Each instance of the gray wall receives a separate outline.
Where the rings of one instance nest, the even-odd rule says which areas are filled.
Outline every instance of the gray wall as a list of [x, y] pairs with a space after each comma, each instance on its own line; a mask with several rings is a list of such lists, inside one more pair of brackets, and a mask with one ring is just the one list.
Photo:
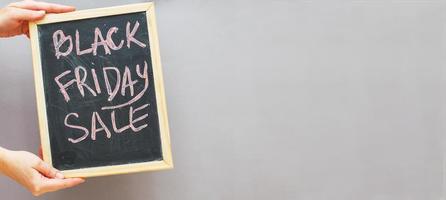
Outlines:
[[[197, 0], [158, 0], [156, 6], [171, 128], [175, 169], [171, 171], [93, 178], [76, 188], [47, 195], [39, 198], [49, 200], [104, 199], [113, 200], [190, 200], [239, 199], [268, 200], [272, 199], [301, 200], [440, 200], [442, 195], [443, 159], [446, 112], [446, 71], [444, 67], [446, 52], [444, 2], [413, 0], [352, 1], [242, 0], [213, 1]], [[39, 145], [30, 48], [29, 41], [24, 37], [0, 40], [1, 71], [0, 76], [0, 125], [2, 129], [0, 146], [36, 152]], [[5, 177], [0, 177], [0, 199], [11, 200], [34, 199], [29, 193]], [[82, 9], [116, 5], [141, 1], [117, 1], [72, 0], [63, 2]], [[9, 1], [0, 1], [4, 5]]]

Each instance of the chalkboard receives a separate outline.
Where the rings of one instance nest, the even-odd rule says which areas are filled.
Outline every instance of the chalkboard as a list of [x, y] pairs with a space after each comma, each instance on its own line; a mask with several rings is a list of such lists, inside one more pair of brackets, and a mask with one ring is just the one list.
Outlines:
[[40, 129], [44, 160], [63, 172], [68, 177], [85, 177], [125, 173], [172, 168], [165, 98], [162, 78], [153, 2], [116, 7], [96, 9], [47, 16], [43, 20], [30, 24], [30, 31], [32, 46]]

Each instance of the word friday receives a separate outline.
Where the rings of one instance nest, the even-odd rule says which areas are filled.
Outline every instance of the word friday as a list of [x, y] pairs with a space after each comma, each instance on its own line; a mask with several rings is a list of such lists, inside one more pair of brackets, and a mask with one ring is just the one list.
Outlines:
[[[75, 138], [67, 138], [72, 143], [78, 143], [83, 141], [90, 136], [91, 140], [97, 140], [97, 133], [104, 133], [106, 138], [111, 138], [112, 132], [119, 133], [130, 130], [136, 133], [149, 126], [143, 123], [144, 119], [148, 118], [148, 113], [144, 113], [144, 109], [148, 108], [150, 104], [145, 104], [135, 107], [134, 103], [141, 99], [147, 91], [149, 85], [148, 64], [145, 62], [134, 65], [117, 66], [104, 66], [100, 69], [86, 66], [76, 66], [71, 70], [66, 70], [54, 77], [54, 82], [58, 87], [61, 94], [65, 102], [72, 101], [71, 95], [75, 92], [83, 97], [87, 96], [97, 98], [105, 96], [108, 102], [112, 102], [117, 95], [129, 97], [127, 102], [113, 103], [101, 107], [100, 110], [92, 111], [90, 128], [76, 122], [82, 117], [77, 112], [71, 112], [66, 114], [64, 121], [65, 126], [78, 132], [80, 136]], [[53, 33], [54, 55], [57, 59], [70, 55], [73, 51], [74, 46], [76, 56], [87, 54], [91, 54], [96, 57], [99, 48], [103, 49], [106, 55], [110, 55], [112, 50], [117, 51], [124, 47], [129, 48], [147, 48], [147, 45], [142, 42], [135, 37], [138, 31], [139, 23], [137, 20], [133, 25], [129, 22], [126, 23], [125, 32], [125, 38], [121, 40], [113, 40], [112, 36], [119, 31], [119, 27], [112, 27], [108, 29], [105, 38], [99, 27], [91, 31], [94, 36], [94, 40], [90, 48], [81, 50], [79, 45], [80, 41], [79, 31], [75, 30], [74, 45], [73, 44], [73, 36], [66, 34], [61, 30], [57, 30]], [[126, 125], [119, 127], [116, 119], [127, 119]], [[122, 111], [125, 107], [127, 112], [123, 116]], [[110, 123], [104, 123], [104, 119], [111, 120]], [[115, 113], [115, 109], [119, 109], [120, 114]], [[105, 119], [103, 115], [110, 116]], [[111, 127], [106, 126], [111, 123]], [[65, 47], [63, 51], [61, 47]]]

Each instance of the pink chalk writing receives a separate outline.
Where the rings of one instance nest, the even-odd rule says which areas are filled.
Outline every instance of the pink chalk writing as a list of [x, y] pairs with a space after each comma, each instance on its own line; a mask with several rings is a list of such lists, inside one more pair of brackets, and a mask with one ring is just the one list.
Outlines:
[[[111, 133], [105, 124], [102, 120], [100, 116], [97, 112], [93, 112], [92, 118], [91, 121], [91, 138], [92, 140], [96, 140], [96, 133], [100, 131], [105, 131], [107, 139], [111, 137]], [[96, 121], [97, 123], [98, 121], [101, 126], [100, 128], [96, 128]]]
[[139, 23], [140, 22], [136, 21], [135, 25], [132, 30], [131, 32], [130, 29], [130, 22], [127, 23], [126, 28], [126, 29], [127, 47], [130, 48], [131, 41], [132, 42], [133, 42], [139, 46], [143, 48], [147, 46], [143, 43], [134, 38], [134, 34], [135, 36], [137, 29], [138, 31]]
[[[91, 53], [93, 50], [93, 48], [89, 48], [84, 50], [80, 50], [79, 32], [80, 31], [76, 30], [75, 39], [76, 45], [75, 43], [76, 48], [76, 51], [77, 55], [81, 55]], [[56, 49], [56, 53], [57, 55], [57, 51]]]
[[106, 35], [107, 41], [106, 39], [107, 44], [110, 48], [114, 50], [118, 50], [121, 49], [124, 44], [124, 40], [121, 40], [119, 45], [117, 47], [116, 45], [112, 39], [112, 34], [118, 32], [119, 29], [116, 27], [112, 27], [112, 29], [111, 27], [107, 33], [107, 37]]
[[[142, 73], [138, 63], [135, 67], [136, 77], [132, 77], [129, 66], [124, 66], [124, 71], [122, 74], [118, 67], [102, 67], [103, 75], [103, 80], [100, 82], [96, 73], [96, 69], [91, 69], [91, 75], [89, 76], [84, 66], [77, 66], [74, 70], [74, 74], [72, 70], [68, 70], [55, 77], [54, 80], [58, 86], [66, 102], [70, 102], [70, 97], [68, 91], [70, 89], [75, 89], [70, 85], [76, 84], [77, 91], [84, 97], [86, 96], [85, 89], [93, 96], [96, 96], [101, 93], [100, 83], [104, 83], [108, 96], [108, 101], [112, 101], [119, 91], [122, 96], [126, 96], [127, 87], [130, 92], [130, 96], [134, 96], [129, 102], [113, 106], [107, 106], [102, 108], [103, 110], [108, 109], [112, 109], [127, 106], [138, 100], [143, 96], [149, 85], [149, 78], [147, 72], [147, 68], [148, 66], [146, 61], [144, 61], [144, 68]], [[135, 90], [134, 84], [140, 83], [138, 79], [143, 80], [144, 84], [144, 88], [134, 97]], [[87, 78], [93, 81], [93, 86], [87, 84]], [[113, 81], [108, 77], [113, 75], [117, 79]], [[61, 81], [62, 78], [69, 81], [65, 82]]]
[[88, 129], [85, 128], [81, 126], [69, 124], [68, 122], [68, 118], [71, 116], [73, 116], [77, 118], [79, 118], [79, 115], [76, 113], [69, 113], [65, 118], [64, 123], [66, 126], [71, 128], [76, 129], [82, 130], [82, 131], [86, 133], [82, 136], [76, 139], [68, 138], [69, 141], [73, 143], [77, 143], [83, 140], [88, 137], [89, 133]]
[[[98, 48], [101, 47], [104, 51], [104, 55], [108, 55], [113, 54], [111, 50], [116, 51], [121, 49], [124, 45], [124, 42], [129, 50], [132, 42], [141, 48], [146, 48], [146, 45], [135, 37], [139, 29], [140, 24], [137, 20], [132, 28], [131, 22], [126, 22], [125, 39], [119, 40], [119, 45], [116, 44], [112, 36], [119, 31], [119, 27], [112, 27], [108, 29], [105, 38], [104, 37], [101, 30], [97, 27], [92, 30], [94, 36], [94, 40], [88, 49], [81, 50], [81, 36], [78, 30], [75, 31], [75, 41], [74, 45], [76, 50], [75, 52], [77, 56], [87, 54], [98, 55]], [[58, 30], [53, 33], [53, 41], [55, 53], [56, 58], [65, 57], [71, 54], [73, 49], [73, 40], [71, 35], [67, 35], [62, 30]], [[62, 50], [61, 47], [65, 44], [68, 46], [66, 50]]]
[[[100, 101], [91, 101], [96, 98], [104, 98], [103, 105], [99, 105], [98, 110], [93, 110], [90, 112], [80, 112], [72, 111], [64, 116], [64, 126], [70, 129], [71, 136], [66, 139], [70, 142], [74, 144], [82, 142], [89, 138], [93, 141], [112, 138], [113, 134], [132, 133], [139, 133], [150, 125], [146, 122], [149, 117], [148, 108], [150, 108], [149, 102], [144, 102], [135, 106], [143, 97], [147, 92], [150, 82], [148, 64], [146, 60], [142, 60], [134, 64], [128, 65], [115, 66], [109, 63], [103, 66], [98, 66], [93, 63], [89, 66], [83, 64], [75, 66], [71, 69], [64, 71], [52, 78], [65, 102], [75, 101], [80, 104], [83, 98], [90, 102], [102, 102]], [[52, 36], [54, 49], [54, 56], [58, 59], [70, 56], [69, 59], [79, 56], [86, 55], [103, 58], [112, 55], [113, 53], [122, 49], [141, 48], [147, 48], [147, 39], [141, 38], [139, 21], [132, 22], [128, 21], [122, 29], [122, 30], [115, 26], [110, 26], [105, 31], [102, 25], [96, 27], [90, 31], [90, 43], [81, 39], [88, 31], [77, 29], [70, 34], [61, 30], [55, 30]], [[130, 57], [129, 62], [135, 63], [134, 57]], [[124, 101], [116, 96], [126, 97]], [[80, 121], [87, 121], [91, 124], [85, 124]], [[72, 98], [73, 95], [78, 98]]]
[[[54, 47], [56, 52], [55, 55], [59, 60], [60, 56], [66, 56], [71, 53], [73, 47], [72, 42], [72, 37], [68, 35], [66, 37], [62, 30], [57, 30], [59, 31], [55, 31], [53, 35], [53, 41]], [[60, 47], [67, 41], [69, 41], [69, 45], [67, 50], [65, 52], [61, 52], [60, 49]]]
[[105, 138], [111, 138], [112, 134], [109, 127], [104, 123], [103, 119], [110, 119], [114, 133], [121, 133], [129, 129], [130, 129], [135, 133], [139, 132], [148, 126], [147, 122], [138, 126], [134, 125], [150, 116], [147, 113], [142, 115], [137, 113], [142, 111], [149, 106], [149, 104], [145, 104], [134, 109], [132, 105], [128, 109], [127, 117], [129, 119], [127, 124], [120, 128], [117, 127], [116, 118], [116, 114], [115, 109], [108, 114], [109, 118], [103, 118], [107, 115], [102, 115], [98, 112], [93, 112], [91, 115], [91, 126], [89, 132], [88, 128], [81, 124], [74, 124], [73, 122], [69, 123], [68, 120], [71, 116], [78, 118], [80, 117], [78, 113], [70, 113], [66, 115], [64, 123], [66, 127], [72, 128], [79, 131], [84, 134], [76, 139], [68, 138], [68, 141], [72, 143], [78, 143], [84, 141], [89, 135], [92, 141], [97, 140], [98, 134], [99, 133], [105, 134]]
[[[79, 90], [80, 94], [83, 96], [85, 96], [84, 92], [84, 88], [86, 88], [90, 91], [93, 96], [96, 96], [96, 92], [91, 87], [86, 84], [85, 83], [87, 76], [87, 71], [84, 67], [80, 66], [79, 65], [76, 69], [75, 67], [75, 75], [76, 81], [75, 81]], [[80, 71], [82, 70], [83, 74], [81, 79], [81, 75]]]
[[66, 75], [72, 72], [70, 71], [72, 70], [67, 70], [54, 78], [54, 79], [56, 83], [59, 87], [60, 88], [59, 90], [62, 94], [63, 95], [66, 102], [67, 102], [71, 99], [70, 98], [66, 90], [66, 88], [73, 84], [76, 80], [71, 80], [64, 84], [62, 84], [59, 80]]
[[137, 73], [139, 77], [144, 78], [145, 82], [144, 83], [144, 87], [142, 91], [132, 99], [129, 101], [125, 103], [113, 106], [106, 106], [102, 107], [102, 110], [114, 109], [119, 108], [130, 105], [131, 104], [137, 101], [143, 96], [145, 92], [148, 88], [149, 82], [147, 72], [147, 63], [145, 62], [144, 61], [145, 65], [144, 70], [144, 74], [141, 75], [140, 71], [139, 73], [139, 65], [136, 66], [137, 70]]

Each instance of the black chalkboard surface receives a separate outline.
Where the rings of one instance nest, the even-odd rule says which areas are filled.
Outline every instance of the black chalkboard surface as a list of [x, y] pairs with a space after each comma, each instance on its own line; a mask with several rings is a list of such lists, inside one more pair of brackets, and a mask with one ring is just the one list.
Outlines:
[[172, 164], [164, 93], [159, 55], [158, 43], [154, 16], [153, 3], [145, 3], [116, 7], [88, 10], [56, 15], [50, 15], [41, 21], [30, 24], [40, 128], [44, 159], [69, 177], [81, 176], [85, 177], [172, 168]]

